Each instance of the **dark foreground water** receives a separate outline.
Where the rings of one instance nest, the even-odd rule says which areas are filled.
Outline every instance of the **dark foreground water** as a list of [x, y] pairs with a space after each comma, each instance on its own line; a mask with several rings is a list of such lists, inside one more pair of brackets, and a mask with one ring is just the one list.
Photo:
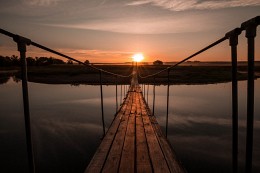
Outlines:
[[[36, 166], [37, 172], [44, 173], [82, 173], [90, 160], [101, 141], [102, 131], [100, 103], [100, 90], [99, 86], [84, 85], [75, 86], [67, 85], [51, 85], [45, 84], [29, 83], [30, 108], [31, 112], [32, 131], [36, 157]], [[198, 85], [179, 85], [170, 87], [170, 93], [169, 126], [168, 137], [179, 158], [183, 163], [188, 172], [217, 172], [226, 173], [231, 172], [232, 147], [231, 134], [231, 83], [226, 83], [222, 84]], [[28, 172], [22, 101], [21, 82], [17, 83], [10, 79], [7, 83], [0, 85], [0, 154], [1, 162], [0, 173], [23, 172]], [[239, 171], [244, 173], [245, 158], [246, 112], [246, 81], [239, 82]], [[256, 80], [254, 139], [253, 168], [255, 173], [260, 172], [260, 89], [260, 80]], [[105, 119], [106, 126], [107, 128], [113, 119], [115, 111], [115, 86], [103, 86], [104, 91]], [[166, 86], [156, 86], [156, 104], [155, 111], [158, 121], [165, 131], [166, 99]], [[148, 103], [152, 108], [152, 86], [149, 86], [149, 94]], [[120, 85], [119, 87], [118, 100], [120, 100]]]

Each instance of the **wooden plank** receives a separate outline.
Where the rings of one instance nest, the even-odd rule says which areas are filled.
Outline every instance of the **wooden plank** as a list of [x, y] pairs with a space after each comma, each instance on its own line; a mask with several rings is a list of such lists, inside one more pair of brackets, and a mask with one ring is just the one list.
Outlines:
[[152, 172], [152, 167], [150, 161], [148, 150], [147, 140], [146, 139], [145, 132], [143, 124], [142, 118], [139, 114], [136, 118], [136, 165], [136, 169], [138, 173], [147, 173]]
[[120, 165], [119, 172], [126, 173], [134, 173], [135, 171], [135, 114], [130, 114], [128, 123], [127, 128], [127, 130], [124, 143], [121, 160]]
[[127, 106], [129, 102], [129, 98], [122, 106], [121, 110], [120, 111], [115, 118], [112, 123], [102, 142], [98, 148], [96, 152], [88, 166], [85, 171], [85, 173], [97, 173], [101, 172], [103, 166], [108, 153], [111, 145], [112, 145], [113, 140], [118, 128], [121, 121], [121, 119], [126, 110]]
[[[163, 172], [165, 173], [170, 172], [167, 163], [161, 150], [160, 146], [153, 128], [152, 127], [150, 120], [147, 114], [146, 110], [143, 110], [142, 111], [142, 117], [144, 125], [145, 133], [148, 145], [150, 157], [152, 162], [153, 169], [155, 173]], [[143, 100], [141, 98], [140, 103], [142, 105], [143, 105]], [[144, 107], [142, 106], [141, 105], [142, 109], [144, 109]]]
[[132, 173], [130, 172], [135, 172], [135, 121], [136, 103], [136, 95], [133, 91], [132, 96], [132, 102], [130, 114], [128, 123], [127, 130], [124, 143], [120, 165], [119, 172], [123, 172], [123, 173], [127, 172]]
[[[155, 116], [152, 116], [150, 112], [150, 110], [147, 106], [146, 110], [146, 114], [149, 116], [152, 126], [153, 127], [158, 140], [162, 151], [164, 155], [167, 162], [169, 168], [171, 172], [181, 173], [185, 173], [186, 171], [179, 160], [178, 160], [174, 151], [174, 150], [164, 134], [163, 133], [157, 121], [156, 120]], [[144, 100], [142, 97], [142, 102], [141, 104], [145, 105]]]
[[[137, 94], [136, 97], [136, 102], [137, 106], [136, 113], [136, 169], [138, 173], [143, 173], [152, 172], [152, 168], [149, 155], [148, 148], [147, 140], [146, 139], [144, 127], [141, 115], [142, 112], [141, 107], [139, 94]], [[139, 86], [137, 89], [137, 93], [139, 90]]]
[[[121, 158], [122, 148], [123, 148], [124, 140], [126, 132], [128, 120], [130, 114], [132, 102], [131, 100], [127, 106], [127, 109], [125, 113], [126, 114], [122, 116], [122, 120], [119, 127], [114, 140], [112, 146], [110, 150], [102, 172], [107, 173], [113, 172], [117, 172], [119, 167], [119, 163]], [[130, 97], [130, 101], [133, 95], [131, 92], [129, 96]]]
[[[137, 98], [136, 101], [137, 101], [136, 114], [137, 116], [141, 116], [142, 111], [140, 103], [140, 101], [139, 97], [135, 97]], [[137, 96], [138, 96], [138, 95], [137, 94]]]
[[154, 116], [151, 116], [152, 121], [152, 125], [155, 131], [162, 150], [164, 154], [169, 167], [171, 171], [171, 172], [178, 173], [185, 173], [186, 171], [179, 160], [178, 160], [174, 151], [172, 147], [169, 143], [169, 142], [164, 135], [161, 130], [161, 129]]

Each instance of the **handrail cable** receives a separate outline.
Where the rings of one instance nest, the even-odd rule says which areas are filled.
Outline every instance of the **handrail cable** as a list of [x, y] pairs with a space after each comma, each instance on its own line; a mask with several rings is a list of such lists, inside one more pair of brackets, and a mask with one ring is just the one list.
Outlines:
[[39, 44], [19, 35], [14, 34], [8, 31], [4, 30], [0, 28], [0, 33], [1, 33], [7, 36], [11, 37], [15, 40], [17, 40], [17, 38], [21, 37], [29, 41], [28, 45], [32, 45], [39, 48], [55, 54], [70, 60], [74, 61], [78, 63], [89, 67], [96, 70], [101, 71], [104, 73], [111, 75], [120, 77], [125, 78], [127, 78], [133, 75], [132, 74], [131, 72], [129, 75], [123, 75], [114, 73], [100, 68], [93, 66], [95, 65], [90, 65], [78, 60], [67, 55], [66, 55], [54, 50], [47, 47]]

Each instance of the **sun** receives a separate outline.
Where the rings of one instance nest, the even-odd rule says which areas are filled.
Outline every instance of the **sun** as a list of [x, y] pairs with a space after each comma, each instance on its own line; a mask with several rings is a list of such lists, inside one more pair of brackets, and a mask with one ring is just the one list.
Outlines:
[[132, 57], [133, 61], [138, 62], [142, 61], [144, 58], [143, 54], [141, 53], [136, 53], [138, 54], [134, 54]]

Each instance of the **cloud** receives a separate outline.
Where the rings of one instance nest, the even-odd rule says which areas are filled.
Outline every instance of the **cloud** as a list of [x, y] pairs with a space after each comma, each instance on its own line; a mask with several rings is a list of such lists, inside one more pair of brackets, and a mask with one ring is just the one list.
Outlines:
[[48, 6], [55, 5], [61, 0], [24, 0], [24, 3], [28, 5], [35, 6]]
[[[131, 57], [135, 52], [111, 50], [112, 51], [104, 50], [100, 50], [82, 49], [78, 49], [58, 48], [53, 48], [59, 52], [63, 53], [79, 60], [84, 61], [87, 59], [91, 61], [92, 62], [98, 62], [97, 59], [102, 59], [101, 62], [113, 62], [114, 59], [118, 62], [124, 62], [131, 61]], [[34, 47], [30, 46], [28, 47], [27, 56], [35, 57], [38, 56], [44, 56], [48, 57], [50, 56], [63, 59], [62, 57], [52, 54], [43, 50], [40, 50]], [[16, 47], [4, 46], [0, 46], [2, 51], [0, 55], [5, 56], [18, 55], [17, 49]]]
[[134, 1], [126, 4], [132, 6], [130, 5], [134, 6], [147, 4], [152, 2], [151, 1], [151, 0], [143, 0], [139, 1]]
[[77, 49], [58, 49], [58, 51], [63, 52], [64, 52], [69, 55], [77, 58], [81, 60], [86, 59], [90, 60], [92, 62], [96, 62], [97, 59], [102, 59], [102, 62], [113, 62], [115, 59], [117, 63], [118, 62], [124, 62], [131, 61], [131, 56], [132, 56], [134, 52], [120, 51], [116, 51], [96, 50]]
[[134, 52], [128, 52], [118, 51], [114, 51], [98, 50], [94, 50], [78, 49], [58, 49], [58, 51], [64, 51], [68, 53], [69, 54], [87, 55], [90, 56], [100, 56], [117, 55], [130, 55]]
[[202, 0], [204, 1], [198, 0], [150, 0], [145, 0], [141, 1], [134, 1], [126, 4], [126, 5], [131, 6], [137, 6], [146, 4], [150, 4], [154, 6], [162, 7], [162, 8], [174, 11], [182, 11], [196, 9], [200, 10], [209, 9], [217, 9], [235, 7], [255, 6], [259, 6], [260, 5], [260, 1], [258, 0], [218, 0], [220, 1], [214, 0]]
[[[205, 31], [209, 30], [213, 28], [212, 24], [216, 22], [207, 19], [209, 18], [200, 14], [193, 14], [193, 18], [186, 18], [184, 14], [184, 16], [178, 16], [174, 17], [170, 16], [165, 16], [149, 18], [145, 17], [136, 19], [137, 18], [112, 19], [100, 20], [93, 20], [86, 22], [81, 22], [70, 24], [44, 24], [42, 25], [57, 27], [68, 28], [83, 29], [100, 31], [104, 31], [116, 33], [133, 34], [162, 34], [177, 33], [196, 32]], [[198, 22], [193, 21], [205, 21], [203, 26]], [[191, 29], [191, 22], [194, 25]]]
[[[113, 62], [113, 61], [120, 62], [126, 62], [131, 61], [131, 57], [135, 52], [122, 51], [112, 50], [111, 51], [107, 50], [103, 50], [83, 49], [79, 49], [59, 48], [53, 48], [57, 51], [77, 59], [81, 61], [85, 61], [87, 59], [91, 61], [89, 62], [99, 62], [99, 61], [96, 60], [101, 60], [100, 62]], [[28, 50], [28, 56], [33, 56], [31, 57], [40, 56], [50, 56], [63, 59], [62, 57], [57, 56], [45, 51], [40, 51], [40, 54], [38, 49], [33, 47], [29, 47]], [[9, 54], [3, 54], [6, 55], [11, 55], [10, 51]], [[66, 60], [66, 59], [63, 60], [67, 61]]]

